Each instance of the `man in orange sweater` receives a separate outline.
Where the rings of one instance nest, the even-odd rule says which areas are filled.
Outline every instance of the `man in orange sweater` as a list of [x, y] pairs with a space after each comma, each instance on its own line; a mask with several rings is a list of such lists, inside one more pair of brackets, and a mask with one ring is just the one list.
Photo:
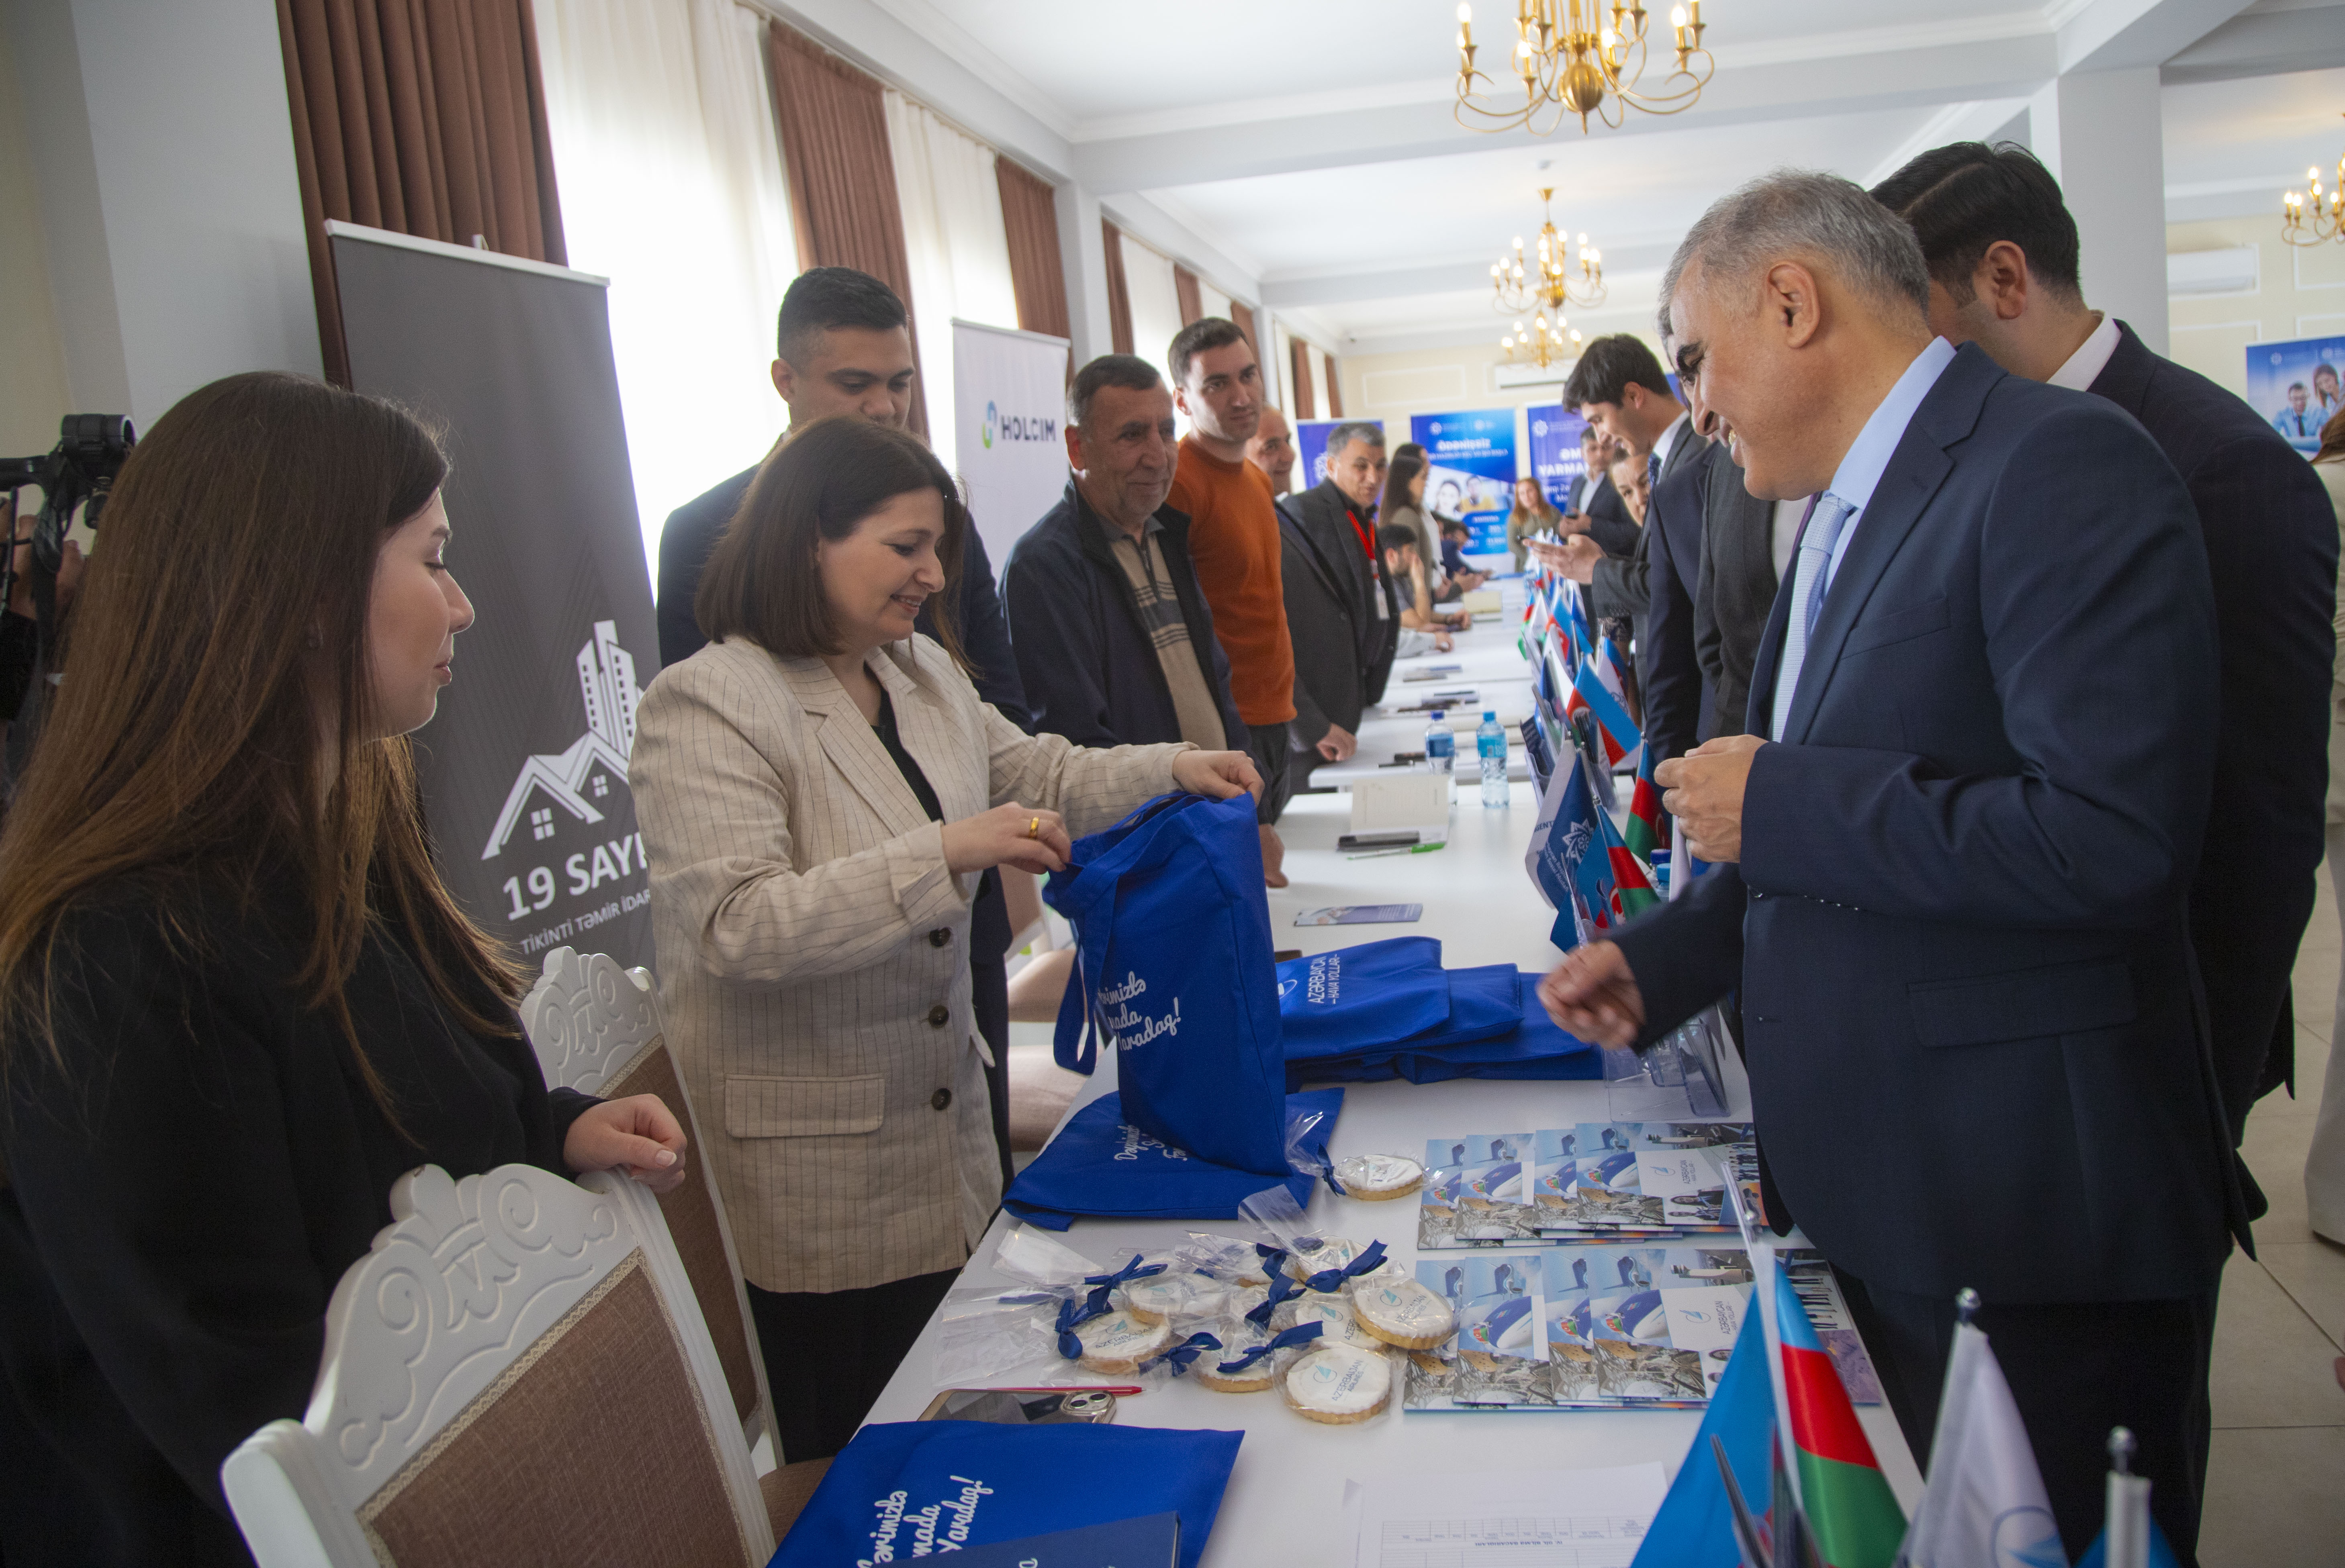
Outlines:
[[1271, 491], [1261, 470], [1245, 460], [1246, 443], [1256, 432], [1264, 404], [1257, 357], [1241, 329], [1225, 319], [1204, 318], [1184, 328], [1171, 343], [1167, 366], [1178, 405], [1193, 427], [1181, 441], [1170, 503], [1191, 517], [1189, 545], [1196, 578], [1211, 609], [1215, 634], [1228, 659], [1233, 697], [1250, 732], [1253, 758], [1264, 782], [1258, 809], [1265, 880], [1270, 886], [1284, 887], [1283, 845], [1274, 825], [1292, 793], [1290, 723], [1296, 713], [1293, 701], [1294, 664], [1282, 589], [1280, 537]]

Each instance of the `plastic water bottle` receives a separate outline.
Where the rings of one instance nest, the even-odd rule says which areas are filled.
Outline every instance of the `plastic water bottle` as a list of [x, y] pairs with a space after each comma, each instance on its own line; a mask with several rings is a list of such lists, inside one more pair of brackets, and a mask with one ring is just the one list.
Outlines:
[[1448, 774], [1453, 773], [1455, 759], [1455, 736], [1446, 719], [1446, 712], [1436, 710], [1430, 715], [1430, 722], [1426, 735], [1426, 756], [1429, 768], [1437, 774]]
[[1486, 710], [1477, 734], [1477, 748], [1479, 760], [1482, 805], [1487, 808], [1504, 808], [1510, 803], [1508, 773], [1508, 738], [1499, 725], [1494, 710]]

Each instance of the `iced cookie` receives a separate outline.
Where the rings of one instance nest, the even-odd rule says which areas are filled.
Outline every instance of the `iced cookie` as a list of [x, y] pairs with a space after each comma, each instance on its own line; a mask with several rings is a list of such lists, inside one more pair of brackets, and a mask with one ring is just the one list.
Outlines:
[[1345, 1345], [1329, 1345], [1303, 1356], [1285, 1371], [1280, 1384], [1287, 1404], [1307, 1419], [1328, 1424], [1349, 1424], [1367, 1421], [1382, 1411], [1390, 1401], [1393, 1387], [1392, 1366], [1383, 1352], [1361, 1351]]
[[1131, 1280], [1121, 1288], [1124, 1308], [1135, 1319], [1144, 1324], [1162, 1323], [1174, 1314], [1203, 1314], [1217, 1310], [1221, 1288], [1217, 1282], [1200, 1275], [1169, 1273]]
[[1324, 1324], [1322, 1338], [1323, 1343], [1338, 1343], [1363, 1350], [1382, 1351], [1384, 1342], [1366, 1331], [1355, 1318], [1351, 1306], [1341, 1297], [1316, 1297], [1292, 1304], [1282, 1314], [1277, 1325], [1281, 1330], [1314, 1320]]
[[1428, 1350], [1449, 1339], [1457, 1325], [1453, 1310], [1444, 1299], [1414, 1279], [1355, 1289], [1351, 1298], [1352, 1311], [1360, 1327], [1381, 1340], [1407, 1350]]
[[1306, 1281], [1315, 1274], [1332, 1269], [1339, 1270], [1352, 1262], [1363, 1249], [1349, 1239], [1338, 1238], [1324, 1238], [1316, 1247], [1291, 1251], [1284, 1265], [1286, 1274], [1299, 1281]]
[[1333, 1172], [1347, 1196], [1363, 1200], [1378, 1201], [1394, 1199], [1419, 1190], [1426, 1170], [1420, 1162], [1404, 1156], [1380, 1154], [1351, 1157], [1336, 1162]]
[[1224, 1333], [1225, 1348], [1221, 1353], [1209, 1351], [1192, 1365], [1191, 1379], [1211, 1391], [1233, 1393], [1257, 1392], [1270, 1389], [1278, 1372], [1274, 1356], [1259, 1357], [1233, 1372], [1221, 1371], [1221, 1363], [1234, 1362], [1247, 1351], [1267, 1341], [1269, 1336], [1258, 1330], [1243, 1335]]
[[1128, 1311], [1118, 1310], [1090, 1320], [1073, 1329], [1083, 1351], [1079, 1364], [1089, 1371], [1110, 1373], [1136, 1372], [1139, 1363], [1161, 1351], [1172, 1341], [1172, 1329], [1162, 1321], [1145, 1322]]

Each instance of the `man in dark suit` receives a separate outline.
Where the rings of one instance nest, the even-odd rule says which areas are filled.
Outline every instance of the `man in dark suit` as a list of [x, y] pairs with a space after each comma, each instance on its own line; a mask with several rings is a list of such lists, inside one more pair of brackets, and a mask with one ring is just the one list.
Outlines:
[[[786, 293], [777, 319], [777, 351], [771, 375], [793, 426], [833, 414], [851, 414], [900, 428], [906, 425], [917, 369], [908, 313], [900, 298], [881, 280], [846, 268], [817, 268], [801, 273]], [[756, 463], [680, 507], [666, 519], [660, 540], [656, 621], [663, 667], [683, 662], [705, 644], [692, 609], [705, 564], [757, 470]], [[1004, 1185], [1012, 1178], [1008, 1124], [1008, 1000], [1004, 952], [1012, 935], [997, 869], [982, 875], [971, 911], [970, 954], [974, 1016], [995, 1059], [988, 1078]], [[980, 536], [972, 528], [965, 543], [956, 628], [980, 696], [1023, 729], [1031, 727], [991, 567]], [[924, 605], [917, 623], [919, 632], [935, 634], [933, 611]]]
[[[2304, 460], [2245, 402], [2207, 379], [2151, 352], [2124, 323], [2088, 308], [2080, 289], [2077, 232], [2053, 177], [2025, 149], [1964, 142], [1924, 152], [1872, 193], [1914, 228], [1933, 276], [1931, 327], [1954, 343], [1974, 342], [2011, 373], [2096, 394], [2140, 420], [2189, 489], [2208, 561], [2220, 642], [2220, 693], [2214, 797], [2190, 903], [2191, 931], [2206, 994], [2218, 1074], [2235, 1147], [2253, 1101], [2290, 1077], [2293, 1065], [2292, 964], [2312, 906], [2323, 850], [2338, 532], [2325, 491]], [[2253, 1214], [2264, 1208], [2242, 1163]]]
[[1808, 498], [1774, 501], [1753, 496], [1746, 486], [1730, 431], [1716, 437], [1712, 460], [1722, 470], [1707, 488], [1702, 529], [1702, 556], [1693, 615], [1696, 656], [1712, 693], [1711, 721], [1700, 734], [1702, 741], [1742, 732], [1758, 649]]
[[1609, 556], [1624, 561], [1633, 554], [1639, 530], [1608, 473], [1617, 444], [1603, 430], [1590, 423], [1583, 428], [1580, 443], [1584, 471], [1574, 479], [1567, 496], [1565, 534], [1586, 534]]
[[1347, 759], [1355, 753], [1360, 713], [1381, 698], [1397, 647], [1398, 603], [1375, 549], [1375, 510], [1387, 467], [1382, 431], [1373, 423], [1341, 424], [1330, 432], [1326, 456], [1329, 477], [1298, 497], [1281, 498], [1282, 580], [1295, 663], [1294, 733], [1305, 768]]
[[2215, 1292], [2231, 1238], [2248, 1235], [2190, 973], [2186, 901], [2211, 788], [2217, 683], [2214, 609], [2188, 495], [2139, 425], [2104, 400], [2009, 376], [1975, 346], [1956, 349], [1928, 331], [1929, 278], [1912, 231], [1844, 179], [1784, 172], [1718, 202], [1689, 232], [1662, 283], [1681, 373], [1737, 433], [1755, 495], [1820, 494], [1760, 651], [1746, 733], [1711, 742], [1659, 772], [1692, 853], [1721, 866], [1611, 941], [1576, 948], [1541, 986], [1562, 1026], [1610, 1045], [1646, 1042], [1739, 986], [1770, 1219], [1798, 1223], [1840, 1270], [1909, 1444], [1927, 1457], [1958, 1291], [1974, 1287], [2072, 1557], [2099, 1531], [2108, 1429], [2133, 1428], [2161, 1525], [2186, 1562], [2194, 1550], [2208, 1431], [2207, 1377]]
[[1649, 603], [1645, 641], [1639, 651], [1645, 738], [1657, 761], [1683, 754], [1713, 734], [1714, 689], [1699, 656], [1699, 592], [1709, 491], [1715, 482], [1741, 491], [1741, 474], [1727, 458], [1725, 445], [1710, 438], [1698, 403], [1688, 410], [1692, 433], [1704, 439], [1700, 449], [1653, 488], [1647, 510]]

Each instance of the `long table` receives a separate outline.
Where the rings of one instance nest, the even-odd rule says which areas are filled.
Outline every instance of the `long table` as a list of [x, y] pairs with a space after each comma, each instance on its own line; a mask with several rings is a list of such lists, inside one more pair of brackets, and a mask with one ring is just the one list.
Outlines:
[[[1673, 1469], [1688, 1455], [1700, 1411], [1391, 1412], [1360, 1427], [1324, 1427], [1294, 1414], [1274, 1393], [1220, 1395], [1183, 1381], [1123, 1401], [1121, 1424], [1244, 1431], [1245, 1439], [1203, 1562], [1204, 1568], [1316, 1568], [1353, 1563], [1342, 1509], [1345, 1482], [1397, 1474], [1606, 1466], [1661, 1460]], [[1353, 860], [1335, 851], [1336, 837], [1348, 829], [1348, 794], [1299, 795], [1281, 823], [1291, 886], [1268, 894], [1274, 938], [1280, 946], [1316, 953], [1399, 934], [1438, 936], [1450, 966], [1507, 963], [1544, 969], [1558, 957], [1548, 939], [1552, 916], [1530, 886], [1522, 866], [1536, 814], [1528, 784], [1513, 784], [1508, 809], [1484, 808], [1471, 771], [1461, 774], [1447, 848], [1428, 854]], [[1464, 1080], [1420, 1087], [1400, 1082], [1349, 1086], [1332, 1145], [1335, 1157], [1391, 1151], [1421, 1158], [1427, 1138], [1481, 1131], [1518, 1131], [1610, 1118], [1604, 1084]], [[1416, 1201], [1366, 1202], [1334, 1197], [1321, 1187], [1309, 1215], [1330, 1234], [1386, 1242], [1390, 1256], [1414, 1266]], [[1078, 1220], [1064, 1240], [1104, 1265], [1176, 1244], [1193, 1229], [1243, 1234], [1242, 1222]], [[868, 1416], [874, 1421], [915, 1420], [936, 1394], [932, 1322]], [[1522, 677], [1511, 617], [1460, 635], [1457, 652], [1423, 662], [1466, 663], [1473, 675]], [[1920, 1492], [1920, 1475], [1885, 1405], [1857, 1411], [1890, 1483], [1910, 1512]], [[1423, 920], [1415, 926], [1294, 927], [1296, 912], [1325, 905], [1422, 902]], [[998, 1217], [960, 1280], [969, 1286], [1008, 1283], [990, 1264], [1012, 1219]], [[1405, 734], [1422, 719], [1377, 717], [1362, 723], [1363, 750], [1416, 749]], [[1748, 1086], [1730, 1058], [1728, 1119], [1748, 1119]], [[1113, 1087], [1113, 1052], [1076, 1100], [1078, 1108]], [[1000, 1383], [1058, 1381], [1046, 1368], [1028, 1367]], [[1387, 696], [1409, 691], [1396, 673]]]

